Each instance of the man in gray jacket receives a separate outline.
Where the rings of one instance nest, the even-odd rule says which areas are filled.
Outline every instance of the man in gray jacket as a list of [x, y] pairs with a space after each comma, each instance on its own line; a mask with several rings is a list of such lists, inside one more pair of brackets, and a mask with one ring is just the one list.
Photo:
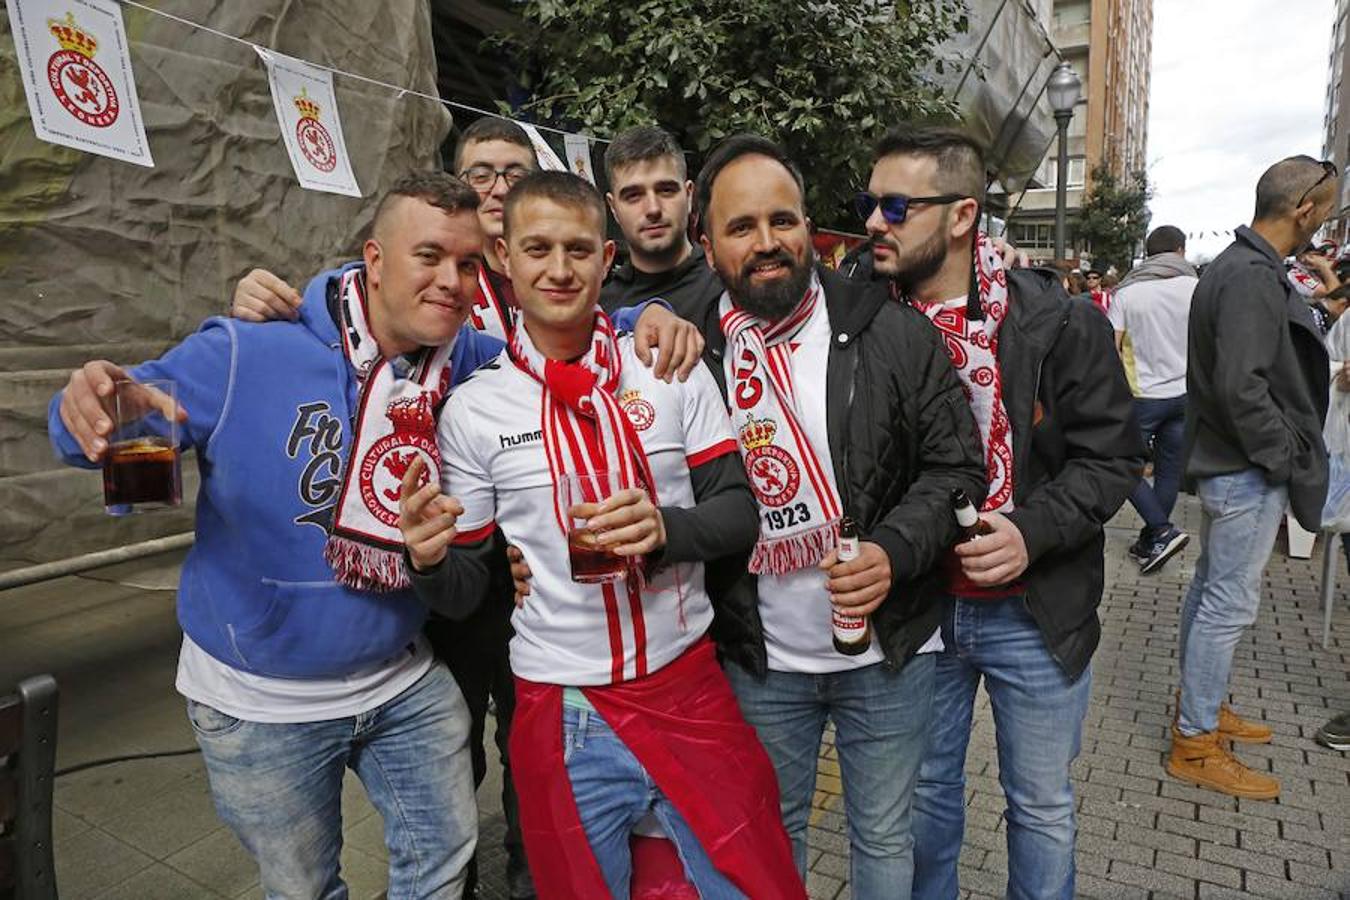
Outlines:
[[1306, 529], [1317, 531], [1327, 488], [1327, 456], [1322, 436], [1329, 386], [1328, 356], [1308, 305], [1295, 293], [1285, 275], [1283, 259], [1306, 244], [1330, 214], [1340, 187], [1336, 165], [1297, 155], [1273, 164], [1258, 181], [1253, 224], [1237, 229], [1235, 241], [1209, 267], [1195, 290], [1189, 321], [1185, 479], [1202, 503], [1201, 555], [1183, 607], [1180, 628], [1180, 695], [1167, 770], [1174, 777], [1239, 797], [1269, 799], [1279, 796], [1279, 781], [1242, 765], [1229, 750], [1229, 741], [1270, 741], [1270, 729], [1241, 719], [1224, 703], [1234, 648], [1258, 612], [1261, 576], [1287, 505]]

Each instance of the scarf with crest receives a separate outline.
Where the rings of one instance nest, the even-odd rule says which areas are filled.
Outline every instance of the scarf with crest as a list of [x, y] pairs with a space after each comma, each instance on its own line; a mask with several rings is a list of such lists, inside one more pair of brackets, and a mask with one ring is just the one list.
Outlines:
[[[554, 517], [566, 541], [571, 519], [564, 505], [561, 485], [568, 475], [594, 476], [609, 472], [613, 490], [638, 488], [646, 490], [653, 504], [658, 504], [655, 483], [647, 457], [635, 430], [615, 394], [620, 381], [622, 361], [613, 326], [607, 316], [597, 310], [589, 349], [579, 360], [564, 362], [545, 358], [533, 344], [525, 327], [514, 328], [508, 348], [512, 363], [543, 386], [541, 418], [545, 451], [555, 489], [553, 493]], [[636, 678], [647, 675], [646, 634], [641, 599], [644, 572], [635, 560], [624, 582], [631, 617], [636, 659]], [[616, 583], [602, 584], [614, 663], [613, 682], [622, 682], [624, 656], [618, 607], [619, 599]], [[600, 502], [592, 482], [574, 502]]]
[[324, 554], [340, 583], [357, 590], [390, 591], [411, 587], [403, 561], [403, 541], [398, 525], [401, 482], [412, 462], [419, 456], [426, 465], [418, 486], [439, 475], [440, 457], [436, 442], [436, 414], [450, 384], [453, 343], [435, 348], [422, 348], [414, 354], [385, 360], [371, 331], [364, 269], [356, 268], [341, 275], [339, 307], [342, 321], [342, 350], [360, 380], [359, 400], [349, 452]]
[[1011, 425], [1003, 399], [1002, 375], [997, 359], [999, 331], [1008, 314], [1010, 297], [1006, 270], [1000, 256], [984, 233], [980, 232], [977, 239], [973, 287], [978, 296], [945, 303], [923, 303], [910, 298], [910, 303], [925, 314], [937, 328], [971, 405], [986, 454], [988, 493], [980, 510], [1004, 512], [1013, 509], [1013, 454]]
[[719, 303], [719, 319], [727, 344], [726, 364], [733, 426], [737, 433], [744, 467], [761, 511], [760, 536], [750, 558], [749, 569], [752, 573], [781, 575], [819, 563], [835, 546], [837, 524], [842, 512], [832, 467], [810, 442], [804, 428], [794, 378], [826, 378], [826, 372], [793, 372], [793, 341], [822, 302], [823, 290], [815, 274], [798, 306], [782, 319], [769, 323], [736, 306], [725, 291]]

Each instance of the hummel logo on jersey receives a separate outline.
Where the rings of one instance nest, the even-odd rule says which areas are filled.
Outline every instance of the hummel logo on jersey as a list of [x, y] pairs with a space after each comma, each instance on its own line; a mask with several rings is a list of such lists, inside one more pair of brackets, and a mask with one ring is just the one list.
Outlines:
[[526, 432], [515, 435], [499, 435], [500, 445], [502, 449], [517, 446], [542, 439], [542, 429], [530, 432]]

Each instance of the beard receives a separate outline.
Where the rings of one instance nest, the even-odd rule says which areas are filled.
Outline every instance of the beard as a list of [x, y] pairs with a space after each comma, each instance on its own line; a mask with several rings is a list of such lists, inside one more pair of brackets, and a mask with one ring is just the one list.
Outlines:
[[[720, 272], [730, 295], [736, 306], [756, 317], [771, 322], [783, 319], [800, 303], [810, 284], [812, 273], [811, 260], [797, 261], [785, 251], [780, 250], [772, 253], [756, 255], [735, 273]], [[755, 284], [752, 277], [753, 269], [768, 262], [778, 262], [788, 268], [788, 276], [763, 284]]]
[[874, 236], [873, 243], [887, 246], [894, 256], [893, 260], [875, 267], [878, 272], [893, 279], [904, 295], [910, 295], [920, 286], [937, 274], [945, 263], [948, 247], [945, 237], [948, 225], [947, 216], [944, 212], [940, 226], [921, 242], [905, 253], [896, 242], [884, 235]]

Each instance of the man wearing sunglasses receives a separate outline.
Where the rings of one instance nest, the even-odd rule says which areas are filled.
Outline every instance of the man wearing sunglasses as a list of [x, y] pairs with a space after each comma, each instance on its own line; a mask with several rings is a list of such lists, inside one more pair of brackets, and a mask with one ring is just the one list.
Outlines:
[[985, 167], [979, 145], [953, 130], [915, 128], [894, 131], [881, 141], [867, 191], [857, 199], [872, 245], [876, 275], [889, 278], [894, 299], [927, 315], [942, 335], [976, 419], [983, 443], [988, 492], [980, 513], [990, 532], [953, 548], [941, 573], [941, 652], [937, 655], [931, 735], [915, 795], [915, 899], [952, 900], [958, 896], [957, 864], [964, 833], [965, 761], [976, 691], [982, 678], [993, 708], [1007, 814], [1009, 897], [1068, 898], [1073, 897], [1075, 825], [1069, 766], [1077, 754], [1090, 691], [1090, 660], [1101, 634], [1096, 612], [1103, 586], [1103, 525], [1123, 503], [1142, 472], [1142, 449], [1129, 393], [1106, 320], [1087, 304], [1070, 301], [1053, 271], [1006, 268], [977, 224], [985, 186]]
[[1239, 797], [1268, 800], [1280, 795], [1279, 781], [1240, 763], [1233, 754], [1229, 742], [1269, 742], [1272, 729], [1242, 719], [1225, 704], [1234, 650], [1259, 609], [1261, 577], [1287, 507], [1306, 530], [1319, 531], [1328, 482], [1328, 458], [1322, 435], [1329, 399], [1329, 357], [1311, 312], [1286, 277], [1283, 259], [1307, 244], [1331, 212], [1341, 190], [1335, 164], [1295, 155], [1271, 166], [1257, 182], [1254, 222], [1237, 228], [1234, 242], [1210, 264], [1196, 287], [1189, 318], [1185, 481], [1202, 502], [1201, 553], [1182, 608], [1180, 631], [1180, 692], [1167, 771], [1176, 778]]

